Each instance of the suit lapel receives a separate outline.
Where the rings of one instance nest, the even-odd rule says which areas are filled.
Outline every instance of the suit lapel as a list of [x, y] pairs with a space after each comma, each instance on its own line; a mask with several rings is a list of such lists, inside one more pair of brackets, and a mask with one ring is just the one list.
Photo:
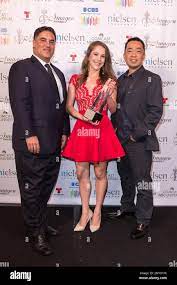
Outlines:
[[46, 74], [46, 75], [48, 78], [47, 74], [48, 75], [46, 70], [45, 69], [45, 68], [36, 57], [32, 56], [31, 55], [31, 60], [34, 65], [35, 63], [35, 66], [39, 69], [45, 74]]
[[46, 79], [49, 83], [52, 89], [53, 89], [53, 84], [51, 79], [46, 69], [45, 68], [35, 56], [31, 56], [31, 60], [34, 65], [35, 63], [36, 68], [40, 69], [43, 73], [43, 74], [46, 78]]
[[[32, 63], [36, 65], [35, 66], [43, 72], [44, 76], [46, 76], [46, 78], [49, 82], [52, 88], [53, 86], [51, 80], [48, 73], [45, 68], [39, 61], [36, 57], [32, 55], [31, 58]], [[57, 68], [52, 64], [51, 64], [53, 69], [54, 69], [61, 82], [61, 83], [63, 90], [63, 96], [66, 97], [66, 93], [65, 92], [66, 88], [65, 83], [63, 80], [63, 78], [61, 74]]]

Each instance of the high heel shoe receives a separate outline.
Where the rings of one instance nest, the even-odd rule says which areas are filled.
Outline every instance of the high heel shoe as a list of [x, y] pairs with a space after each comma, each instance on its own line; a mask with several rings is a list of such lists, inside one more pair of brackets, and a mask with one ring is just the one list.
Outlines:
[[78, 222], [74, 229], [75, 232], [84, 231], [88, 223], [91, 219], [93, 215], [93, 213], [89, 208], [89, 212], [87, 220], [85, 225], [84, 226], [80, 225], [80, 222]]
[[100, 216], [100, 220], [98, 224], [99, 225], [92, 225], [91, 220], [90, 223], [90, 230], [92, 233], [98, 231], [100, 229], [101, 223], [101, 214]]

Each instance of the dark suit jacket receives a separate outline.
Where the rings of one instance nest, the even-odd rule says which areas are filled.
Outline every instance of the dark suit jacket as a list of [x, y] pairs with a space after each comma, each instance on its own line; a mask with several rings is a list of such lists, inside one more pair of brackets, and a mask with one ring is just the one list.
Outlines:
[[[161, 80], [160, 76], [147, 70], [142, 66], [138, 72], [138, 77], [133, 85], [126, 89], [126, 95], [124, 91], [123, 93], [124, 85], [125, 73], [118, 78], [119, 82], [118, 99], [118, 107], [116, 112], [112, 116], [112, 122], [114, 127], [117, 128], [117, 134], [119, 137], [119, 128], [121, 128], [120, 121], [121, 123], [121, 112], [123, 107], [127, 115], [128, 119], [131, 123], [132, 127], [131, 136], [137, 141], [144, 141], [147, 150], [159, 151], [159, 144], [155, 133], [155, 129], [162, 115], [163, 109], [162, 86]], [[122, 100], [122, 96], [125, 96], [124, 100]]]
[[48, 73], [40, 62], [33, 56], [30, 58], [21, 60], [13, 64], [10, 70], [9, 77], [9, 94], [11, 106], [14, 118], [13, 129], [13, 134], [12, 138], [13, 142], [13, 148], [17, 151], [27, 151], [26, 138], [32, 136], [37, 136], [40, 143], [40, 153], [45, 154], [54, 153], [57, 149], [60, 150], [61, 135], [65, 134], [68, 135], [70, 131], [69, 117], [65, 110], [67, 92], [65, 79], [63, 74], [59, 69], [54, 66], [52, 66], [60, 80], [63, 88], [64, 102], [60, 105], [57, 103], [50, 77]]

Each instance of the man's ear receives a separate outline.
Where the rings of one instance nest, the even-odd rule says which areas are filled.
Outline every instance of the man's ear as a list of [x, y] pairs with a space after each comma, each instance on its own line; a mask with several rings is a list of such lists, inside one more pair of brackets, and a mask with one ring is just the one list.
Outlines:
[[33, 41], [33, 49], [35, 49], [36, 44], [34, 39]]

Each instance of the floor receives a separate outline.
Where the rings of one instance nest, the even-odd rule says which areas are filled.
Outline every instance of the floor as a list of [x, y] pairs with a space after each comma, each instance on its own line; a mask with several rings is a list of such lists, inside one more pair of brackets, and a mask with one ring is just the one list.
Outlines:
[[90, 233], [89, 226], [84, 232], [78, 233], [72, 231], [78, 217], [78, 207], [49, 207], [49, 216], [50, 224], [58, 228], [60, 232], [59, 236], [51, 239], [51, 244], [54, 251], [53, 255], [46, 257], [41, 256], [32, 251], [28, 238], [24, 238], [23, 223], [20, 207], [4, 206], [0, 206], [0, 213], [1, 220], [0, 227], [0, 266], [21, 267], [101, 267], [177, 267], [177, 207], [155, 207], [150, 230], [147, 236], [138, 240], [131, 240], [129, 236], [131, 230], [135, 222], [133, 218], [126, 218], [126, 220], [121, 221], [116, 218], [118, 208], [114, 207], [104, 207], [102, 215], [102, 225], [100, 230], [94, 233]]

